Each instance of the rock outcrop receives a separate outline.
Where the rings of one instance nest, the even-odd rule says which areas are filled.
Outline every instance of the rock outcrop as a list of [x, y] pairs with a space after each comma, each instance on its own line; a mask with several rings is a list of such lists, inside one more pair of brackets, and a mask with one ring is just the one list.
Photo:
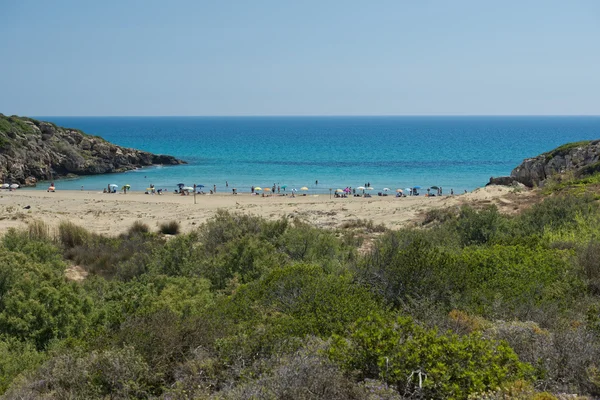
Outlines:
[[593, 174], [600, 171], [600, 140], [586, 141], [565, 144], [551, 151], [532, 158], [526, 159], [511, 172], [510, 176], [506, 177], [491, 178], [488, 185], [492, 184], [509, 185], [517, 182], [529, 187], [538, 186], [542, 186], [545, 180], [557, 174], [571, 173], [576, 177], [580, 177]]
[[151, 165], [176, 165], [186, 163], [169, 155], [158, 155], [143, 151], [118, 146], [110, 143], [100, 137], [86, 134], [79, 130], [59, 127], [54, 124], [29, 118], [12, 116], [8, 117], [0, 113], [0, 180], [28, 186], [34, 185], [39, 180], [57, 179], [63, 177], [121, 172]]

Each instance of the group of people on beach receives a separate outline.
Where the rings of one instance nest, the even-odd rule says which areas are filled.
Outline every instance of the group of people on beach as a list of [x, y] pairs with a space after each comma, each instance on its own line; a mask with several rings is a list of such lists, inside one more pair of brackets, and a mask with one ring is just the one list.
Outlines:
[[[355, 188], [348, 186], [344, 190], [339, 189], [335, 191], [335, 197], [346, 197], [351, 194], [354, 197], [371, 197], [371, 194], [365, 193], [365, 189], [372, 190], [373, 188], [370, 182], [366, 182], [363, 187]], [[259, 195], [259, 191], [264, 191], [261, 195], [264, 197], [271, 195], [277, 194], [281, 196], [287, 196], [286, 190], [287, 186], [273, 183], [272, 187], [263, 189], [253, 185], [250, 188], [250, 195]], [[179, 184], [180, 188], [174, 191], [175, 194], [188, 195], [192, 192], [196, 194], [206, 194], [202, 189], [203, 185], [198, 186], [194, 185], [194, 189], [183, 187], [183, 184]], [[397, 189], [395, 197], [418, 196], [420, 187], [416, 187], [403, 190]], [[424, 197], [443, 196], [443, 187], [433, 186], [426, 189], [427, 193]], [[148, 194], [161, 194], [169, 189], [156, 189], [154, 184], [150, 184], [145, 193]], [[117, 193], [117, 185], [109, 185], [103, 189], [103, 193]], [[125, 195], [130, 189], [129, 185], [124, 185], [121, 189]], [[215, 183], [209, 193], [212, 194], [217, 194], [217, 187]], [[379, 196], [386, 196], [389, 189], [385, 188], [383, 193], [378, 193]], [[232, 188], [232, 195], [238, 195], [237, 188]], [[291, 197], [295, 197], [296, 188], [290, 191]], [[54, 191], [54, 181], [48, 191]], [[450, 188], [450, 196], [454, 195], [454, 190]], [[229, 183], [227, 180], [224, 187], [229, 188]], [[315, 186], [318, 186], [318, 180], [315, 180]], [[308, 190], [308, 188], [304, 187], [300, 190]], [[357, 192], [357, 190], [362, 190], [362, 194]], [[431, 190], [436, 190], [435, 195]]]

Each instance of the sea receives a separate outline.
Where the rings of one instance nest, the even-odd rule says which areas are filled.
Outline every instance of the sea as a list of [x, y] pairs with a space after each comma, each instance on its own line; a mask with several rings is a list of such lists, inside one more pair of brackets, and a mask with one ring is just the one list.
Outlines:
[[[180, 166], [153, 166], [127, 172], [54, 181], [57, 189], [101, 190], [109, 184], [130, 185], [132, 190], [143, 191], [150, 186], [172, 190], [181, 182], [187, 186], [204, 185], [206, 191], [216, 186], [217, 192], [230, 192], [234, 187], [240, 192], [249, 192], [252, 186], [266, 187], [285, 186], [288, 190], [308, 187], [308, 193], [327, 193], [331, 190], [370, 185], [376, 193], [388, 187], [393, 192], [396, 188], [441, 186], [447, 194], [452, 188], [457, 194], [484, 186], [491, 176], [505, 176], [525, 158], [535, 156], [568, 142], [600, 138], [600, 116], [437, 116], [400, 116], [358, 117], [35, 117], [67, 128], [76, 128], [119, 145], [177, 157], [188, 163]], [[39, 182], [37, 189], [45, 190], [49, 182]]]

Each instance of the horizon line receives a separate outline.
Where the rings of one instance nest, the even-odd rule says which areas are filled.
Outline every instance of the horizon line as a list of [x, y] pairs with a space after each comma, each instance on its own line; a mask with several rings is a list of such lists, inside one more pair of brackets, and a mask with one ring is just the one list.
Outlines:
[[[269, 114], [249, 114], [223, 115], [216, 114], [212, 115], [33, 115], [32, 118], [47, 117], [91, 118], [95, 117], [108, 118], [338, 118], [342, 117], [349, 118], [382, 117], [448, 117], [452, 118], [471, 117], [600, 117], [600, 114], [351, 114], [291, 114], [287, 115]], [[6, 116], [26, 116], [24, 115], [8, 115], [2, 114]]]

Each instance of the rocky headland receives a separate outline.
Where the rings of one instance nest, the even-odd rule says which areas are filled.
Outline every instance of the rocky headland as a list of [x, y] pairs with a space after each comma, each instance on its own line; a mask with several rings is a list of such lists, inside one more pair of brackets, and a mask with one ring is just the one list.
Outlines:
[[600, 171], [600, 140], [594, 140], [592, 141], [584, 141], [565, 144], [555, 149], [535, 157], [526, 159], [511, 172], [510, 176], [491, 178], [488, 185], [507, 185], [522, 184], [528, 187], [543, 186], [547, 179], [554, 176], [567, 173], [571, 174], [575, 177], [582, 177], [590, 175]]
[[170, 155], [158, 155], [143, 151], [117, 146], [97, 136], [93, 136], [76, 129], [59, 127], [52, 123], [24, 117], [0, 115], [0, 179], [4, 182], [16, 183], [27, 186], [35, 185], [37, 181], [87, 175], [121, 172], [151, 165], [176, 165], [186, 163]]

